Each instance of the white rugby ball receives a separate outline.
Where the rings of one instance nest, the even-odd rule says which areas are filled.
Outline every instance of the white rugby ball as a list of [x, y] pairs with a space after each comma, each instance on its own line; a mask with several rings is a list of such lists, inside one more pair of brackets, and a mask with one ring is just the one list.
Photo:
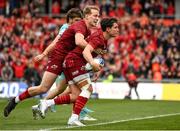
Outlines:
[[[96, 57], [98, 58], [94, 58], [94, 61], [99, 64], [103, 67], [104, 65], [104, 59], [100, 58], [102, 57]], [[90, 71], [88, 70], [92, 70], [92, 67], [88, 62], [85, 66], [85, 70]]]

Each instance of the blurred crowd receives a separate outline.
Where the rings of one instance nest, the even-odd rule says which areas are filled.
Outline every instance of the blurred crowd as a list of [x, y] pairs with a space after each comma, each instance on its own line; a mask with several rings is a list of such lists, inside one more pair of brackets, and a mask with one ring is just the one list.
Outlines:
[[69, 0], [68, 1], [64, 0], [13, 0], [1, 0], [0, 3], [0, 14], [2, 14], [8, 17], [9, 16], [14, 15], [17, 17], [25, 16], [27, 14], [31, 14], [32, 16], [36, 16], [40, 14], [55, 14], [57, 15], [62, 13], [66, 13], [70, 8], [75, 7], [80, 7], [82, 10], [86, 4], [94, 4], [99, 6], [101, 10], [101, 13], [102, 17], [107, 16], [116, 16], [120, 17], [126, 15], [124, 14], [128, 13], [132, 15], [142, 15], [142, 13], [146, 13], [148, 16], [153, 17], [168, 17], [173, 18], [175, 13], [175, 9], [174, 4], [175, 6], [175, 1], [173, 0], [121, 0]]
[[[179, 23], [172, 22], [171, 25], [167, 25], [166, 21], [156, 19], [156, 20], [148, 18], [148, 17], [143, 15], [144, 16], [138, 17], [127, 16], [120, 19], [119, 18], [120, 34], [118, 37], [111, 41], [109, 41], [109, 54], [103, 57], [107, 60], [106, 65], [105, 74], [114, 74], [115, 77], [121, 78], [125, 78], [127, 72], [131, 71], [136, 74], [139, 78], [146, 79], [161, 80], [162, 78], [166, 79], [167, 78], [180, 78], [180, 27]], [[145, 16], [146, 18], [146, 22], [143, 20]]]
[[[101, 18], [109, 16], [118, 18], [119, 22], [120, 34], [117, 38], [109, 40], [108, 47], [109, 53], [104, 56], [106, 63], [103, 74], [101, 77], [104, 78], [111, 74], [114, 77], [120, 79], [126, 78], [126, 73], [130, 71], [136, 74], [138, 78], [159, 80], [172, 78], [173, 79], [180, 78], [180, 27], [180, 23], [173, 19], [175, 12], [174, 5], [174, 1], [162, 0], [125, 0], [125, 2], [117, 3], [113, 0], [104, 0], [100, 1], [96, 0], [83, 0], [78, 2], [81, 9], [87, 4], [95, 4], [99, 6], [101, 10]], [[58, 30], [65, 21], [65, 18], [52, 18], [48, 16], [38, 17], [36, 14], [47, 13], [46, 0], [24, 0], [20, 1], [12, 0], [7, 1], [3, 0], [0, 3], [0, 14], [0, 78], [6, 81], [17, 80], [21, 80], [23, 79], [35, 84], [39, 82], [46, 64], [47, 58], [40, 63], [33, 63], [33, 58], [42, 52], [55, 37], [58, 32]], [[52, 4], [51, 13], [58, 14], [64, 9], [65, 10], [77, 6], [75, 1], [71, 0], [66, 8], [60, 5], [59, 0], [53, 0]], [[163, 14], [165, 14], [169, 20], [161, 19]]]
[[47, 59], [45, 59], [40, 63], [39, 63], [32, 65], [34, 57], [42, 52], [53, 39], [58, 32], [58, 30], [62, 23], [62, 20], [49, 18], [46, 17], [42, 18], [36, 18], [29, 16], [24, 17], [20, 18], [13, 17], [7, 18], [2, 17], [4, 16], [0, 16], [0, 29], [1, 27], [0, 34], [0, 64], [1, 78], [10, 80], [13, 78], [19, 80], [23, 78], [27, 67], [34, 68], [38, 73], [41, 76], [47, 61]]

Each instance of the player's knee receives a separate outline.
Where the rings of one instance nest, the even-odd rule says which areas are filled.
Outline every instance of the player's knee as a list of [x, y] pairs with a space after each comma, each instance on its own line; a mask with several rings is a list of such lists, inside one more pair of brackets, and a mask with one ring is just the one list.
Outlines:
[[91, 84], [87, 84], [81, 88], [82, 92], [81, 90], [80, 96], [82, 96], [89, 99], [92, 92], [93, 91], [92, 88]]
[[94, 91], [93, 90], [90, 78], [88, 78], [84, 80], [79, 84], [82, 85], [81, 88], [81, 90], [88, 90], [90, 92]]
[[91, 83], [91, 82], [90, 78], [88, 78], [78, 83], [79, 88], [81, 88], [82, 92], [81, 90], [80, 96], [84, 96], [83, 97], [89, 98], [93, 90]]
[[71, 94], [71, 102], [75, 102], [79, 95], [73, 94]]
[[73, 92], [73, 95], [76, 97], [78, 97], [81, 91], [76, 91], [78, 92]]

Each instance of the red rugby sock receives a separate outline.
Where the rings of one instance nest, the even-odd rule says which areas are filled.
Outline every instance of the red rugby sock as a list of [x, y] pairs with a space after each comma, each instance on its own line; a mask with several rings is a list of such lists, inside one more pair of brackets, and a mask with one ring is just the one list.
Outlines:
[[61, 96], [60, 96], [54, 99], [54, 101], [56, 105], [63, 104], [69, 104], [70, 102], [70, 95], [63, 95]]
[[73, 112], [75, 114], [79, 115], [81, 111], [87, 102], [88, 100], [89, 99], [81, 96], [78, 96], [77, 101], [76, 99], [75, 106]]
[[19, 100], [21, 101], [25, 99], [32, 97], [31, 96], [28, 91], [27, 89], [26, 91], [25, 91], [19, 95]]

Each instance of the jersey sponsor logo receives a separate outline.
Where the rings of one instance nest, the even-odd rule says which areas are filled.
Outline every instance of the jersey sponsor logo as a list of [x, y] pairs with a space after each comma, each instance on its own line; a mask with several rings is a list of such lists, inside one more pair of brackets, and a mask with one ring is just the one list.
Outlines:
[[78, 74], [80, 72], [77, 70], [73, 72], [72, 73], [73, 76]]

